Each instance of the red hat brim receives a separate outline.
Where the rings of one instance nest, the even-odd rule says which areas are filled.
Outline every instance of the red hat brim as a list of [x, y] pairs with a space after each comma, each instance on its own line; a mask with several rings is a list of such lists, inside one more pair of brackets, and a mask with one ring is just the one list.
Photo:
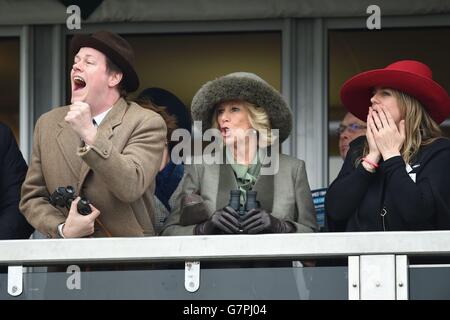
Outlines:
[[368, 109], [371, 104], [370, 100], [373, 95], [374, 88], [378, 86], [382, 87], [395, 89], [405, 93], [419, 100], [434, 121], [439, 124], [443, 122], [450, 113], [450, 99], [445, 89], [431, 79], [409, 72], [397, 70], [378, 69], [361, 73], [346, 81], [342, 87], [340, 93], [341, 100], [347, 110], [361, 120], [367, 122]]

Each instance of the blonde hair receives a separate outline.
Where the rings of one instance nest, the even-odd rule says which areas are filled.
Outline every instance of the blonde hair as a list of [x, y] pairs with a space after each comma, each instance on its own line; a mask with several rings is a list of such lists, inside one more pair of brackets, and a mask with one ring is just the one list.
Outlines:
[[237, 102], [241, 104], [247, 108], [249, 115], [248, 119], [253, 129], [257, 130], [260, 138], [261, 143], [260, 147], [271, 145], [272, 143], [271, 126], [269, 117], [266, 111], [262, 108], [256, 105], [251, 103], [244, 100], [226, 100], [218, 104], [214, 110], [212, 121], [212, 128], [218, 129], [219, 125], [217, 120], [218, 116], [218, 110], [217, 106], [223, 103]]
[[[394, 89], [386, 89], [396, 98], [400, 111], [401, 116], [405, 121], [405, 140], [400, 151], [400, 153], [405, 162], [409, 164], [417, 154], [421, 146], [426, 146], [442, 136], [442, 132], [439, 126], [431, 117], [420, 102], [412, 96]], [[366, 141], [363, 152], [363, 157], [368, 154], [369, 150], [367, 141]], [[360, 161], [361, 157], [357, 160]]]

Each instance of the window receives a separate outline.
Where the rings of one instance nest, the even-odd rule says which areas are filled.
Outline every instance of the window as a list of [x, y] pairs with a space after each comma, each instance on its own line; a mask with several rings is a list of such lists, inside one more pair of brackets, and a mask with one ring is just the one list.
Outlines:
[[[158, 87], [166, 89], [174, 93], [189, 107], [193, 96], [204, 83], [215, 78], [229, 73], [241, 71], [255, 73], [279, 90], [281, 86], [281, 32], [234, 32], [230, 33], [164, 34], [121, 34], [125, 39], [131, 43], [136, 55], [136, 70], [140, 78], [140, 88], [129, 97], [133, 98], [146, 87]], [[70, 102], [70, 84], [67, 78], [67, 95], [66, 100]], [[68, 71], [69, 72], [73, 59], [68, 57]], [[67, 48], [70, 42], [70, 36], [67, 42]]]
[[20, 89], [20, 41], [18, 37], [4, 37], [0, 39], [0, 68], [2, 76], [0, 78], [0, 121], [4, 123], [10, 127], [14, 134], [18, 143], [19, 143], [19, 131]]

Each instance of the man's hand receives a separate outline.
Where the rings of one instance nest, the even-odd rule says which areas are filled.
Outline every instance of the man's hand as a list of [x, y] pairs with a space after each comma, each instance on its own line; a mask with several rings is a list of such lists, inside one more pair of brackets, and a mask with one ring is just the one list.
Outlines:
[[97, 129], [94, 125], [92, 121], [92, 117], [90, 108], [89, 104], [84, 102], [78, 101], [73, 103], [70, 107], [70, 109], [65, 118], [65, 120], [85, 143], [89, 145], [93, 145], [97, 133]]
[[94, 233], [94, 225], [96, 218], [100, 215], [100, 211], [90, 204], [92, 211], [93, 212], [87, 215], [82, 215], [77, 212], [77, 204], [81, 197], [78, 197], [72, 202], [69, 214], [65, 223], [62, 231], [65, 238], [79, 238], [89, 236]]

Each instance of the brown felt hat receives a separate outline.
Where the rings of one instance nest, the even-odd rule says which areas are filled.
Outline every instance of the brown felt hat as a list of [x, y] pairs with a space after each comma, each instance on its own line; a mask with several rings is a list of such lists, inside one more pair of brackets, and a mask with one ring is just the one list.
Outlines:
[[74, 36], [71, 42], [71, 51], [73, 55], [76, 55], [80, 48], [85, 47], [89, 47], [98, 50], [104, 54], [115, 64], [119, 67], [123, 74], [122, 84], [128, 92], [134, 92], [139, 86], [139, 79], [134, 67], [135, 58], [133, 50], [130, 44], [123, 38], [117, 34], [107, 31], [99, 31], [92, 34], [93, 35], [78, 34]]

